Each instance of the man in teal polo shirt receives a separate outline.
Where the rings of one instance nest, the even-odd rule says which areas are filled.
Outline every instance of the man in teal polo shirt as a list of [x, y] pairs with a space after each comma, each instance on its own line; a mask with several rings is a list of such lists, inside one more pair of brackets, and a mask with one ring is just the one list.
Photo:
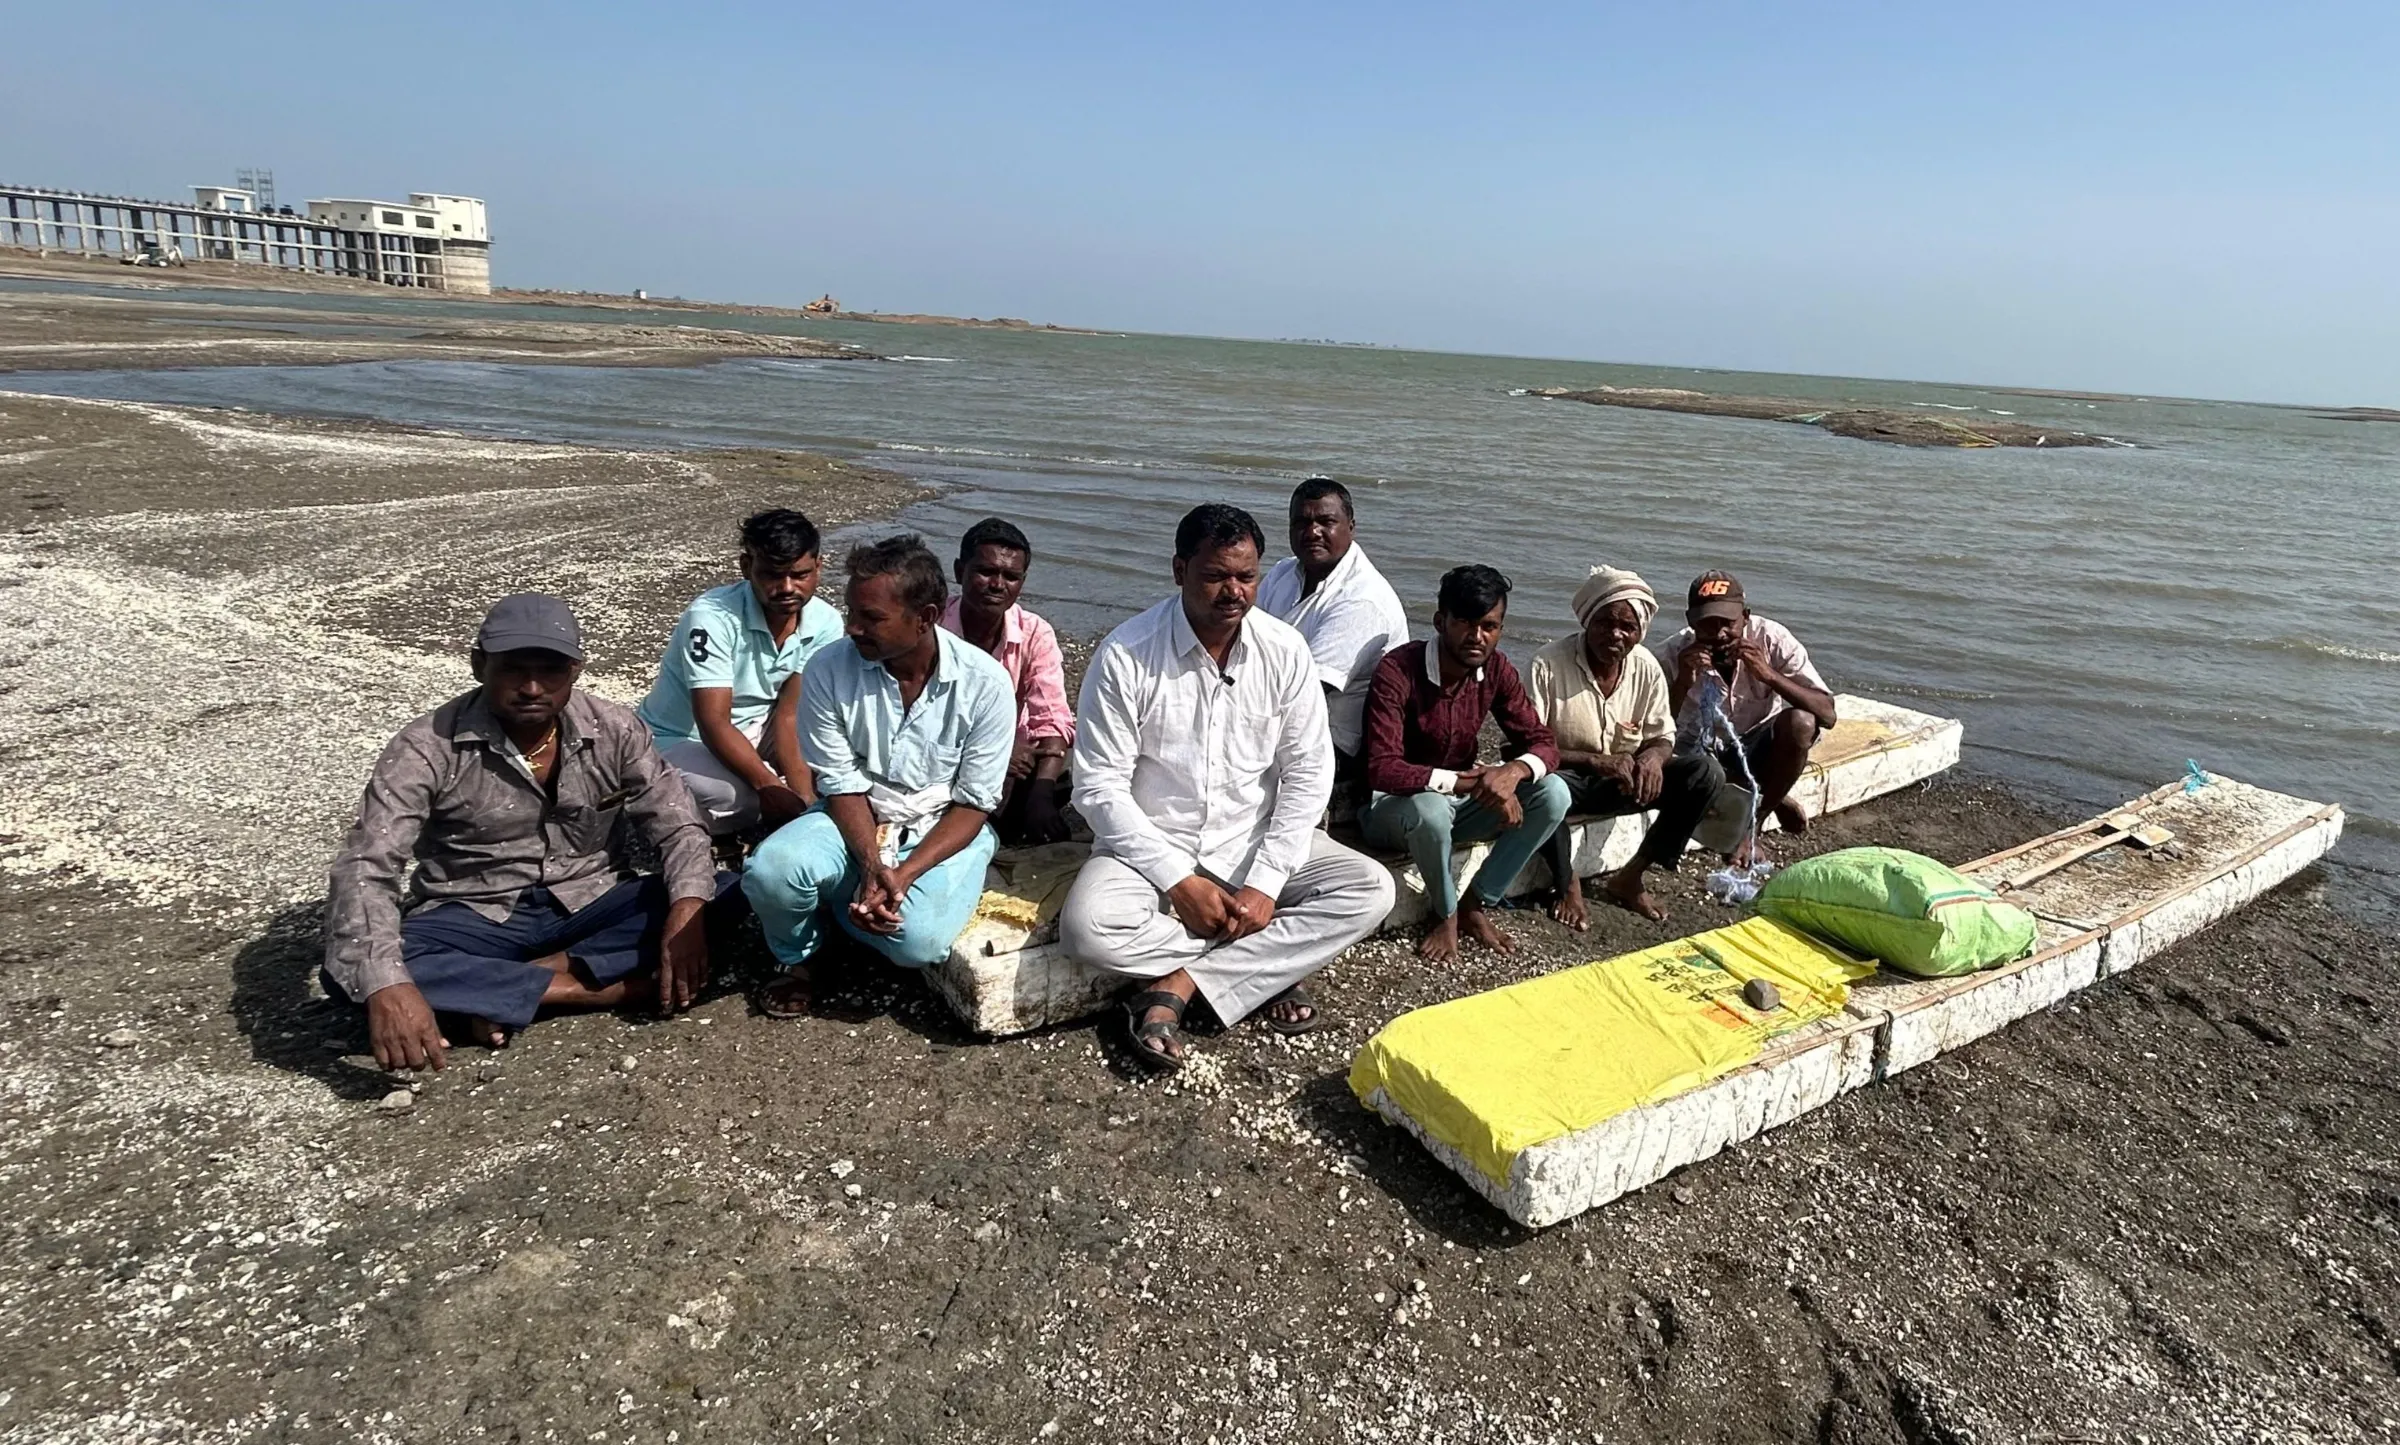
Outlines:
[[819, 531], [801, 512], [776, 508], [750, 517], [741, 527], [740, 580], [703, 593], [682, 613], [663, 658], [658, 679], [637, 710], [665, 760], [683, 779], [710, 834], [720, 836], [741, 832], [763, 821], [778, 826], [805, 811], [816, 799], [814, 780], [799, 748], [796, 725], [799, 678], [811, 655], [843, 635], [838, 611], [816, 597], [821, 563]]

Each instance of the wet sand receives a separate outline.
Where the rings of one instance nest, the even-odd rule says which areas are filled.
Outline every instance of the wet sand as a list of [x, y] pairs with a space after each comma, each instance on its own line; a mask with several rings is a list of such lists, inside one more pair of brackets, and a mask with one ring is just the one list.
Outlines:
[[[1722, 921], [1688, 880], [1667, 886], [1668, 926], [1606, 911], [1586, 939], [1517, 912], [1522, 951], [1432, 969], [1395, 939], [1356, 948], [1322, 980], [1336, 1026], [1297, 1043], [1247, 1029], [1208, 1039], [1177, 1081], [1134, 1083], [1109, 1032], [1089, 1023], [1000, 1044], [966, 1038], [914, 979], [855, 964], [810, 1020], [771, 1023], [741, 997], [763, 962], [755, 936], [729, 931], [709, 1000], [676, 1023], [608, 1016], [542, 1022], [505, 1054], [463, 1053], [393, 1117], [357, 1021], [313, 989], [323, 874], [376, 748], [409, 715], [467, 686], [462, 643], [491, 595], [537, 585], [577, 598], [592, 636], [596, 690], [635, 696], [683, 599], [728, 575], [733, 519], [769, 501], [799, 504], [829, 528], [887, 517], [919, 494], [894, 477], [798, 454], [605, 452], [243, 414], [0, 395], [0, 1133], [0, 1441], [889, 1440], [1513, 1441], [1658, 1439], [1900, 1441], [2390, 1439], [2400, 1358], [2400, 1040], [2391, 999], [2400, 944], [2325, 907], [2308, 876], [2148, 967], [1572, 1223], [1537, 1235], [1513, 1227], [1346, 1093], [1349, 1053], [1395, 1012]], [[1960, 860], [2039, 833], [2059, 815], [1965, 776], [1898, 795], [1812, 830], [1807, 849], [1880, 841]]]
[[0, 375], [10, 371], [142, 369], [220, 365], [307, 365], [407, 359], [534, 362], [547, 365], [676, 366], [747, 357], [870, 360], [870, 352], [815, 338], [693, 326], [571, 323], [545, 320], [530, 309], [495, 306], [488, 323], [401, 321], [374, 314], [227, 304], [219, 298], [185, 300], [164, 289], [147, 297], [0, 292]]
[[1724, 395], [1677, 388], [1601, 387], [1593, 389], [1535, 388], [1528, 396], [1598, 405], [1811, 425], [1840, 436], [1914, 447], [2073, 447], [2129, 444], [2117, 439], [1993, 418], [1968, 421], [1890, 407], [1829, 407], [1824, 403], [1796, 398]]
[[1105, 332], [1009, 317], [981, 318], [919, 313], [861, 311], [815, 312], [805, 308], [596, 292], [503, 287], [484, 294], [412, 291], [358, 278], [326, 276], [276, 268], [220, 262], [196, 262], [169, 268], [129, 267], [112, 260], [61, 254], [46, 255], [0, 245], [0, 276], [73, 281], [148, 289], [167, 296], [188, 287], [357, 296], [365, 298], [424, 297], [489, 306], [502, 313], [512, 308], [543, 307], [743, 316], [1096, 335]]

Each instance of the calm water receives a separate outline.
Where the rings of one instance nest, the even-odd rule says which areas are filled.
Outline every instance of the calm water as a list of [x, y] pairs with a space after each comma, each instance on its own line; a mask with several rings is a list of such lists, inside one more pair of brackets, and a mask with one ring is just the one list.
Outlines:
[[[2082, 401], [1949, 386], [1142, 336], [1092, 336], [811, 323], [805, 330], [909, 357], [879, 364], [744, 360], [685, 370], [610, 370], [452, 363], [9, 376], [0, 385], [80, 394], [391, 419], [497, 434], [648, 446], [773, 445], [855, 454], [945, 486], [908, 521], [946, 540], [989, 511], [1019, 520], [1040, 550], [1027, 599], [1065, 628], [1094, 633], [1163, 592], [1174, 519], [1197, 500], [1228, 499], [1257, 512], [1281, 556], [1280, 511], [1294, 479], [1322, 470], [1357, 491], [1361, 541], [1421, 615], [1445, 566], [1489, 561], [1516, 579], [1511, 645], [1523, 650], [1569, 628], [1568, 595], [1591, 563], [1630, 565], [1673, 598], [1695, 572], [1718, 565], [1742, 575], [1755, 608], [1795, 627], [1835, 685], [1963, 717], [1971, 763], [2045, 794], [2095, 806], [2172, 779], [2190, 757], [2215, 770], [2350, 807], [2344, 892], [2400, 897], [2400, 600], [2390, 556], [2400, 541], [2400, 425], [2342, 423], [2284, 407], [2168, 400]], [[1957, 408], [2132, 439], [2137, 448], [1925, 452], [1851, 441], [1788, 425], [1622, 411], [1511, 395], [1515, 388], [1651, 384]], [[478, 305], [377, 298], [369, 306], [399, 316], [491, 315]], [[355, 298], [278, 297], [276, 305], [364, 309]], [[786, 318], [710, 318], [706, 324], [802, 330]]]

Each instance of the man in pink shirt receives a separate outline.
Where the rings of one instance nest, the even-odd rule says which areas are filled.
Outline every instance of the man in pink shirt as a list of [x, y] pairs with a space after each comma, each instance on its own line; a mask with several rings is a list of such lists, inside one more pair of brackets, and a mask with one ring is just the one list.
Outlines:
[[940, 625], [995, 657], [1012, 680], [1018, 707], [1017, 732], [1002, 802], [991, 821], [1004, 845], [1059, 842], [1069, 834], [1060, 807], [1067, 756], [1074, 740], [1075, 719], [1065, 691], [1062, 654], [1052, 625], [1017, 604], [1030, 566], [1031, 544], [1020, 529], [1003, 519], [987, 518], [966, 531], [953, 569], [960, 590], [948, 601]]

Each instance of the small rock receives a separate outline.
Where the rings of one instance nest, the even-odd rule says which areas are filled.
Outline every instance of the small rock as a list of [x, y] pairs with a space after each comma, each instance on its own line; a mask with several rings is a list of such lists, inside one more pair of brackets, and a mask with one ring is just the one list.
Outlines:
[[843, 1193], [847, 1198], [856, 1199], [862, 1197], [864, 1191], [862, 1186], [857, 1184], [846, 1184], [843, 1188]]
[[977, 1242], [989, 1243], [997, 1241], [1002, 1236], [1002, 1227], [995, 1221], [987, 1220], [975, 1229], [972, 1236]]
[[1774, 984], [1763, 978], [1753, 977], [1745, 983], [1742, 990], [1745, 1000], [1755, 1009], [1762, 1012], [1773, 1012], [1781, 1007], [1780, 993]]
[[479, 1066], [477, 1070], [477, 1078], [480, 1083], [488, 1084], [498, 1081], [502, 1076], [502, 1071], [499, 1065], [491, 1063], [486, 1063]]
[[140, 1036], [137, 1030], [128, 1026], [112, 1030], [101, 1037], [100, 1042], [105, 1048], [118, 1049], [131, 1047], [138, 1043]]
[[631, 1073], [637, 1070], [639, 1062], [635, 1056], [629, 1055], [623, 1055], [616, 1062], [615, 1067], [618, 1072], [625, 1073]]
[[848, 1177], [856, 1168], [854, 1161], [845, 1159], [836, 1161], [829, 1166], [828, 1172], [836, 1179], [843, 1179]]
[[397, 1088], [387, 1093], [378, 1103], [379, 1111], [386, 1114], [399, 1114], [408, 1112], [414, 1107], [416, 1100], [415, 1093], [406, 1088]]
[[1690, 1206], [1696, 1203], [1697, 1197], [1696, 1192], [1686, 1186], [1678, 1186], [1671, 1191], [1671, 1196], [1678, 1205]]

